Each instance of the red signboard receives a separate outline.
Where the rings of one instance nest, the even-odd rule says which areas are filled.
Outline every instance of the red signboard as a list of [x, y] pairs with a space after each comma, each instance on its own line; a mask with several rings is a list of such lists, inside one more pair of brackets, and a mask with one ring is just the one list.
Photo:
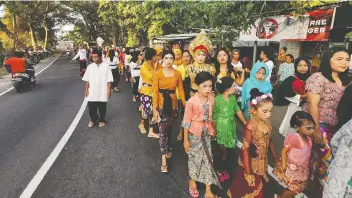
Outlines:
[[305, 40], [310, 41], [321, 41], [328, 40], [330, 28], [331, 26], [332, 18], [334, 10], [333, 9], [329, 9], [327, 10], [317, 10], [309, 12], [309, 22], [307, 31], [307, 35]]
[[257, 19], [251, 28], [245, 32], [241, 32], [239, 40], [242, 41], [308, 41], [327, 41], [329, 37], [329, 33], [331, 25], [334, 9], [328, 9], [326, 10], [319, 10], [311, 11], [303, 15], [303, 18], [291, 15], [282, 15], [269, 17], [262, 19]]

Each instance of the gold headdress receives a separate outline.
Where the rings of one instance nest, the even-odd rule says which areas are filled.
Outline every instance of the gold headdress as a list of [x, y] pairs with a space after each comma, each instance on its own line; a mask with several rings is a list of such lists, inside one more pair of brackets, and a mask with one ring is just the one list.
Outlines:
[[182, 55], [182, 51], [179, 49], [174, 49], [173, 51], [176, 56], [176, 54], [180, 56]]
[[155, 46], [156, 54], [157, 56], [161, 56], [162, 51], [163, 53], [163, 48], [158, 46], [156, 48]]
[[198, 34], [197, 35], [194, 40], [192, 40], [189, 47], [191, 55], [194, 57], [195, 57], [196, 53], [197, 50], [201, 50], [206, 52], [206, 54], [207, 54], [211, 53], [212, 49], [212, 45], [211, 41], [204, 30], [203, 30]]

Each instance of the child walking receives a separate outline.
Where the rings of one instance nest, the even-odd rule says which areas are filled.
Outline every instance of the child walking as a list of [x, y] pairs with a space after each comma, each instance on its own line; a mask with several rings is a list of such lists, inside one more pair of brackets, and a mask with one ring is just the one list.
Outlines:
[[234, 178], [230, 187], [232, 198], [240, 198], [245, 197], [262, 198], [267, 197], [263, 194], [268, 186], [269, 179], [268, 174], [268, 155], [269, 147], [274, 159], [278, 163], [278, 158], [274, 148], [271, 137], [272, 131], [272, 127], [270, 123], [270, 119], [273, 106], [272, 98], [272, 94], [265, 94], [261, 92], [256, 88], [255, 88], [250, 91], [250, 103], [252, 115], [247, 123], [245, 127], [242, 150], [238, 161], [240, 166], [238, 167]]
[[188, 154], [188, 165], [190, 178], [189, 185], [189, 192], [192, 197], [198, 197], [199, 193], [197, 186], [196, 181], [206, 185], [205, 197], [211, 198], [215, 197], [210, 188], [213, 183], [221, 188], [221, 186], [218, 177], [213, 165], [213, 160], [211, 146], [211, 136], [215, 135], [213, 126], [212, 125], [212, 116], [214, 101], [212, 94], [213, 76], [208, 72], [199, 72], [195, 78], [195, 82], [198, 86], [198, 92], [192, 97], [189, 100], [186, 104], [183, 124], [184, 128], [184, 146], [185, 150]]
[[233, 161], [236, 165], [236, 156], [235, 149], [237, 141], [235, 113], [244, 125], [246, 125], [246, 121], [244, 116], [237, 103], [236, 99], [234, 95], [235, 91], [235, 83], [233, 79], [227, 76], [218, 80], [216, 84], [216, 88], [219, 94], [215, 98], [214, 108], [213, 113], [213, 124], [216, 131], [216, 139], [222, 151], [217, 168], [219, 172], [222, 171], [220, 174], [220, 181], [222, 182], [228, 178], [229, 178], [226, 169], [232, 169], [229, 170], [230, 174], [234, 174], [236, 166], [232, 163], [228, 163]]
[[313, 135], [315, 127], [315, 123], [311, 115], [303, 111], [296, 111], [293, 115], [290, 121], [291, 127], [297, 129], [296, 133], [292, 133], [288, 135], [285, 139], [283, 148], [281, 154], [281, 167], [280, 164], [274, 169], [273, 174], [289, 188], [285, 189], [282, 195], [282, 198], [294, 198], [294, 196], [302, 192], [305, 188], [307, 184], [308, 177], [309, 171], [309, 163], [311, 154], [312, 144], [312, 140], [311, 136]]

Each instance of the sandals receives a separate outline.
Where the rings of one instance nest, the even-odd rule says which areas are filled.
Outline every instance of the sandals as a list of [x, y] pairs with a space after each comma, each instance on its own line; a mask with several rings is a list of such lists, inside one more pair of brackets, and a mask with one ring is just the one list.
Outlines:
[[104, 127], [105, 125], [105, 123], [104, 122], [100, 122], [99, 125], [99, 127]]
[[163, 173], [167, 173], [168, 171], [168, 166], [166, 165], [161, 165], [161, 172]]
[[147, 132], [145, 128], [140, 125], [137, 127], [139, 128], [141, 133], [144, 134], [148, 133]]
[[150, 134], [149, 132], [148, 137], [153, 138], [158, 138], [156, 139], [160, 138], [160, 134], [154, 134], [156, 133], [152, 134]]
[[199, 192], [196, 186], [196, 188], [193, 188], [189, 186], [189, 191], [190, 195], [194, 198], [198, 198], [199, 196]]
[[91, 120], [88, 125], [89, 128], [92, 128], [93, 127], [95, 123], [94, 124]]

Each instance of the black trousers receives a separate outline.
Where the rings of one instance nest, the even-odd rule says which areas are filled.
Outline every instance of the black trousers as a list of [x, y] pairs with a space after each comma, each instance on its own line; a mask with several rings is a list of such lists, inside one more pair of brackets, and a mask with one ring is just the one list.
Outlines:
[[120, 82], [120, 77], [118, 69], [116, 68], [117, 69], [113, 69], [111, 70], [113, 75], [114, 82], [113, 82], [111, 87], [112, 89], [116, 87], [117, 88], [118, 88], [119, 80]]
[[[88, 102], [89, 112], [90, 117], [92, 122], [96, 123], [99, 119], [99, 122], [105, 122], [106, 110], [107, 106], [107, 102]], [[99, 111], [99, 116], [98, 113], [98, 109]]]
[[133, 87], [132, 91], [134, 96], [138, 96], [139, 95], [138, 91], [138, 87], [140, 78], [139, 76], [137, 77], [133, 77], [135, 78], [135, 82], [133, 83]]
[[87, 68], [87, 64], [86, 61], [81, 61], [80, 59], [79, 63], [80, 67], [80, 71], [81, 73], [82, 69], [86, 69]]

